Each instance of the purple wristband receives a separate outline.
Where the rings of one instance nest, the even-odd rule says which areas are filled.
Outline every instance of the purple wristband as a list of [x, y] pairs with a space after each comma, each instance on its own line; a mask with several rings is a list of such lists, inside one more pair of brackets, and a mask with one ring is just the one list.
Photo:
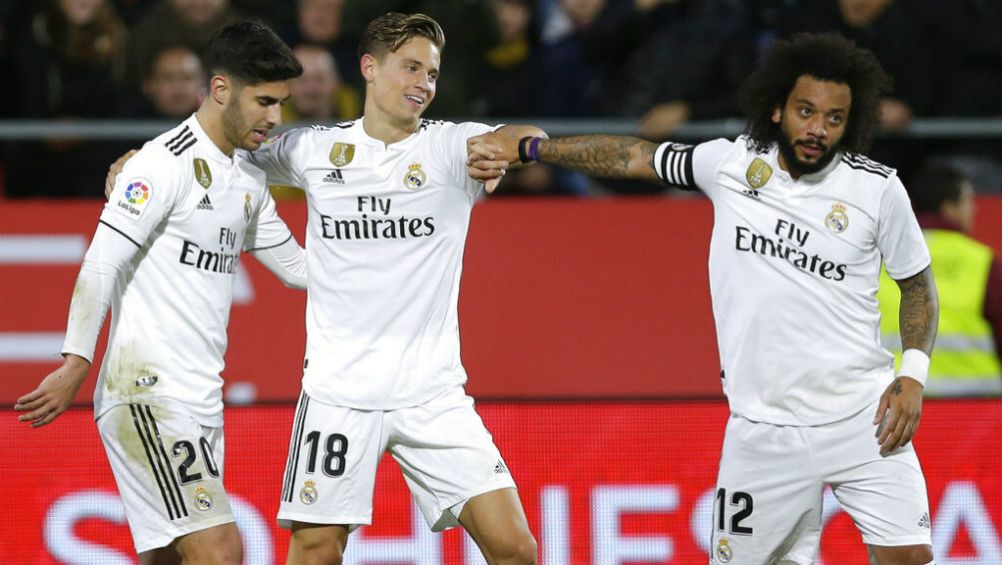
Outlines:
[[539, 142], [544, 138], [540, 137], [534, 137], [529, 143], [527, 152], [527, 156], [530, 161], [538, 161], [538, 148]]

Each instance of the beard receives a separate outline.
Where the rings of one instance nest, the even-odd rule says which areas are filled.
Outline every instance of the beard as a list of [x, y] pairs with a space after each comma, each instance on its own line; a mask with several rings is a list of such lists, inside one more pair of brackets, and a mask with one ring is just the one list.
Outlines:
[[234, 96], [228, 102], [222, 113], [223, 134], [227, 141], [235, 148], [246, 149], [244, 139], [248, 130], [243, 114], [240, 110], [238, 97]]
[[810, 146], [823, 149], [824, 153], [814, 162], [807, 162], [800, 159], [797, 155], [795, 149], [796, 142], [791, 142], [790, 139], [784, 128], [778, 140], [778, 148], [788, 166], [794, 170], [788, 171], [797, 175], [817, 173], [828, 166], [838, 153], [837, 147], [823, 145], [819, 143], [815, 144], [805, 144]]

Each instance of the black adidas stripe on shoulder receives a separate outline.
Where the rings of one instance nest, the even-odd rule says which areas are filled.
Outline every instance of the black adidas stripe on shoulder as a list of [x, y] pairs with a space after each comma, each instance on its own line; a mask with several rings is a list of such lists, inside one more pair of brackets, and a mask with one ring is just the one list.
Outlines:
[[668, 142], [657, 147], [654, 154], [653, 165], [657, 175], [667, 184], [674, 185], [684, 189], [696, 190], [693, 173], [692, 157], [695, 146]]
[[179, 133], [165, 143], [165, 145], [170, 152], [176, 156], [179, 155], [197, 142], [197, 138], [196, 138], [188, 125], [185, 125], [180, 131]]
[[842, 157], [842, 162], [851, 168], [871, 173], [886, 179], [894, 172], [892, 169], [857, 153], [845, 152]]
[[425, 129], [431, 125], [442, 125], [448, 122], [444, 120], [434, 119], [426, 119], [422, 118], [419, 125], [419, 129]]

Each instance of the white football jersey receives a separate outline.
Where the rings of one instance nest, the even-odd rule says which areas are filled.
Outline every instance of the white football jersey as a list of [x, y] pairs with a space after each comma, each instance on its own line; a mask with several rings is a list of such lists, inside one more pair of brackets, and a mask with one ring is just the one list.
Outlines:
[[[139, 248], [129, 265], [120, 272], [112, 298], [112, 321], [107, 350], [94, 395], [96, 417], [118, 403], [151, 402], [158, 397], [174, 399], [185, 404], [200, 424], [217, 427], [222, 425], [222, 372], [234, 278], [242, 250], [269, 248], [285, 242], [293, 236], [277, 214], [262, 171], [246, 161], [246, 152], [237, 151], [232, 159], [217, 149], [193, 115], [180, 125], [149, 142], [126, 164], [99, 221]], [[85, 336], [68, 335], [63, 351], [89, 357]]]
[[653, 163], [660, 177], [669, 184], [701, 188], [714, 204], [714, 218], [709, 263], [710, 285], [724, 387], [732, 412], [749, 420], [780, 425], [816, 425], [842, 420], [876, 401], [893, 378], [893, 356], [881, 346], [879, 334], [880, 314], [875, 296], [882, 259], [893, 278], [902, 279], [917, 274], [930, 264], [930, 257], [906, 193], [895, 171], [859, 155], [843, 151], [823, 171], [794, 179], [778, 165], [778, 147], [763, 152], [750, 148], [744, 136], [735, 141], [717, 140], [694, 146], [665, 143], [657, 149]]
[[422, 120], [416, 133], [389, 146], [365, 133], [361, 119], [331, 127], [300, 128], [284, 134], [252, 154], [253, 161], [267, 172], [269, 182], [304, 188], [308, 199], [307, 256], [308, 271], [307, 342], [303, 386], [306, 393], [324, 403], [361, 409], [387, 410], [420, 404], [446, 389], [466, 383], [466, 372], [461, 362], [457, 307], [463, 255], [472, 208], [483, 186], [466, 175], [466, 139], [494, 129], [484, 124]]

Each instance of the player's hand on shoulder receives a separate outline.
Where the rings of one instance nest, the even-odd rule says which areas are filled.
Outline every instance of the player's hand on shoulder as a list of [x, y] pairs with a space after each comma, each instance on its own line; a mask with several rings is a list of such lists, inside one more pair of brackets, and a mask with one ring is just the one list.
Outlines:
[[38, 427], [50, 423], [71, 405], [90, 368], [90, 362], [83, 358], [75, 355], [69, 354], [61, 367], [52, 372], [44, 378], [36, 389], [18, 399], [14, 407], [17, 412], [25, 412], [17, 418], [22, 422], [29, 422], [32, 427]]
[[903, 375], [896, 378], [887, 388], [881, 396], [873, 423], [878, 424], [876, 435], [882, 454], [887, 454], [907, 444], [914, 436], [917, 431], [921, 416], [923, 387], [918, 381]]
[[110, 196], [114, 188], [117, 175], [124, 169], [125, 163], [135, 155], [139, 151], [134, 149], [129, 151], [117, 159], [114, 163], [109, 166], [109, 170], [106, 177], [105, 192], [104, 191], [106, 199], [110, 198]]

